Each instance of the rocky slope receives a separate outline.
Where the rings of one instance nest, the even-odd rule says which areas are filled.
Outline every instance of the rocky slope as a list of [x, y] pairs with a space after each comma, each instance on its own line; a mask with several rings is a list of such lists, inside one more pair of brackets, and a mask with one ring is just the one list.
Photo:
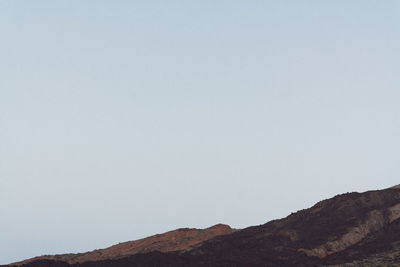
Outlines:
[[[214, 266], [222, 266], [229, 261], [237, 263], [241, 266], [248, 264], [252, 266], [316, 266], [327, 265], [331, 263], [341, 263], [360, 259], [365, 256], [384, 251], [393, 247], [400, 238], [397, 226], [400, 216], [400, 191], [397, 187], [384, 190], [343, 194], [328, 200], [321, 201], [311, 208], [297, 212], [283, 219], [270, 222], [261, 226], [251, 227], [222, 238], [216, 238], [207, 242], [200, 248], [191, 252], [191, 255], [202, 257], [206, 256], [205, 262], [213, 262]], [[215, 256], [219, 260], [212, 260]]]
[[140, 253], [146, 253], [156, 251], [165, 252], [189, 250], [200, 243], [217, 236], [231, 233], [237, 231], [226, 225], [218, 224], [206, 229], [195, 229], [185, 228], [167, 232], [163, 234], [159, 234], [138, 240], [121, 243], [104, 249], [100, 249], [84, 253], [55, 255], [48, 255], [37, 257], [12, 264], [12, 265], [17, 266], [23, 265], [34, 261], [43, 260], [47, 260], [62, 261], [70, 264], [81, 263], [91, 261], [97, 261], [113, 259], [125, 257]]
[[[76, 267], [91, 267], [112, 266], [151, 267], [155, 266], [176, 267], [202, 267], [211, 266], [222, 267], [297, 266], [400, 266], [400, 186], [382, 190], [370, 191], [363, 193], [346, 193], [318, 203], [310, 208], [296, 212], [283, 219], [271, 221], [263, 225], [251, 227], [225, 235], [216, 236], [187, 249], [180, 249], [170, 252], [160, 250], [142, 253], [117, 259], [92, 262], [83, 262], [72, 265]], [[32, 261], [25, 267], [64, 266], [70, 266], [60, 261], [42, 261]]]

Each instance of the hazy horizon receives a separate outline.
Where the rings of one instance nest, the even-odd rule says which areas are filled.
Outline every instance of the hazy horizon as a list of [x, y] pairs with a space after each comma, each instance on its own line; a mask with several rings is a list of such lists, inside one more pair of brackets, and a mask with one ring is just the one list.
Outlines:
[[0, 159], [0, 265], [40, 255], [87, 251], [183, 227], [204, 228], [221, 222], [238, 229], [282, 217], [340, 193], [380, 189], [399, 184], [400, 119], [399, 90], [400, 45], [399, 24], [400, 2], [396, 1], [167, 1], [38, 1], [0, 1], [0, 134], [1, 138]]

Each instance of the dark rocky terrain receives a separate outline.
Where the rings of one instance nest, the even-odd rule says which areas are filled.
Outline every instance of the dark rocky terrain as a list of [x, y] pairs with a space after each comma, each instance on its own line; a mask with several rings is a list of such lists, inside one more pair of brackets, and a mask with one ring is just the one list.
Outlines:
[[37, 259], [21, 266], [30, 267], [70, 267], [124, 266], [141, 267], [167, 266], [174, 267], [195, 267], [216, 266], [220, 267], [295, 266], [400, 266], [400, 187], [396, 186], [385, 190], [370, 191], [363, 193], [346, 193], [318, 203], [310, 208], [296, 212], [283, 219], [271, 221], [263, 225], [250, 227], [242, 230], [228, 232], [178, 249], [168, 250], [155, 249], [138, 251], [138, 253], [94, 261], [83, 261], [69, 264], [56, 258], [51, 259]]

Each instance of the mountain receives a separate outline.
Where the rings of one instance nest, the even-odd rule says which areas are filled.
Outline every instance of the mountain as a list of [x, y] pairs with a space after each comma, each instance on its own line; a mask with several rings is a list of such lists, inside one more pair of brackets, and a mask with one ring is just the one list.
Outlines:
[[[299, 266], [400, 266], [400, 185], [391, 188], [360, 193], [346, 193], [319, 202], [309, 209], [301, 210], [282, 219], [271, 221], [265, 224], [251, 227], [202, 240], [194, 245], [184, 246], [184, 248], [164, 250], [160, 249], [138, 250], [136, 254], [115, 258], [103, 258], [99, 261], [82, 261], [71, 266], [78, 267], [100, 267], [105, 266], [114, 267], [153, 267], [157, 266], [174, 267], [230, 267]], [[61, 258], [53, 260], [37, 260], [29, 262], [25, 267], [69, 267], [68, 263], [63, 262]]]
[[237, 230], [230, 228], [228, 225], [218, 224], [205, 229], [196, 229], [184, 228], [175, 230], [134, 241], [130, 241], [118, 244], [104, 249], [100, 249], [84, 253], [72, 254], [50, 255], [41, 256], [11, 264], [15, 266], [20, 266], [34, 261], [45, 260], [62, 261], [70, 264], [81, 263], [91, 261], [97, 261], [121, 258], [140, 253], [146, 253], [156, 251], [164, 252], [181, 251], [189, 250], [200, 243], [217, 236], [234, 232]]

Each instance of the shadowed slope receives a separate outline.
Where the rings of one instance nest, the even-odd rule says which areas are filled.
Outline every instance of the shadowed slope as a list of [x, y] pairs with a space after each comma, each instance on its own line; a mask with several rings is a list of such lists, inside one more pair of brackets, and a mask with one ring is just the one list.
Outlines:
[[[250, 227], [224, 237], [218, 237], [204, 243], [200, 248], [193, 250], [187, 253], [202, 259], [213, 266], [222, 266], [227, 262], [236, 262], [245, 266], [249, 264], [253, 266], [310, 266], [323, 265], [329, 256], [347, 250], [369, 237], [375, 238], [374, 235], [383, 231], [394, 224], [400, 217], [400, 191], [396, 188], [390, 188], [385, 190], [371, 191], [363, 193], [350, 193], [339, 195], [331, 199], [322, 201], [310, 208], [295, 213], [283, 219], [272, 221], [260, 226]], [[396, 240], [400, 241], [397, 236]]]

